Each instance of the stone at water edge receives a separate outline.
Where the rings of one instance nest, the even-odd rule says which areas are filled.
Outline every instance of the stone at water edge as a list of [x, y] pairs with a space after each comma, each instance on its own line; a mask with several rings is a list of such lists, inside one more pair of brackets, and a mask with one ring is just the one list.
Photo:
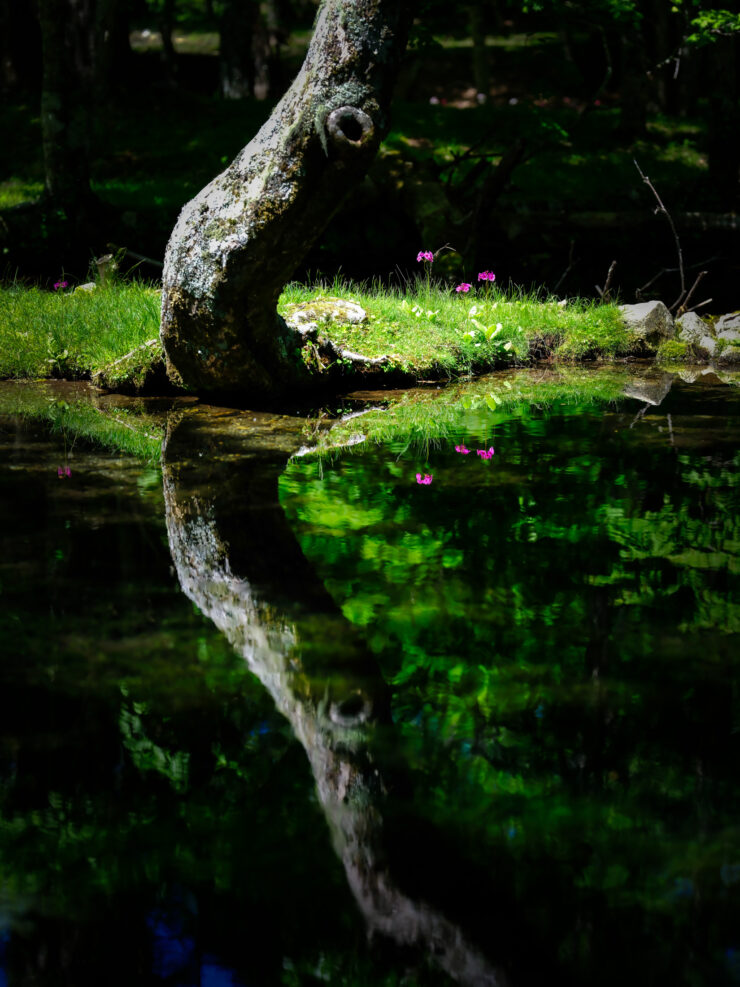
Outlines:
[[632, 305], [623, 305], [619, 307], [627, 327], [637, 339], [657, 342], [661, 339], [674, 337], [674, 323], [669, 311], [663, 302], [656, 300]]
[[699, 344], [702, 338], [709, 335], [709, 326], [694, 312], [688, 312], [681, 316], [676, 321], [677, 335], [678, 339], [684, 342], [694, 344]]
[[356, 302], [337, 298], [327, 297], [288, 306], [283, 316], [287, 324], [293, 328], [299, 329], [306, 329], [334, 323], [345, 324], [361, 324], [367, 321], [367, 312]]
[[715, 321], [715, 332], [718, 334], [727, 330], [740, 330], [740, 313], [729, 313], [721, 316]]
[[721, 340], [724, 345], [718, 356], [718, 362], [725, 364], [736, 364], [740, 363], [740, 329], [731, 328], [723, 330], [717, 334], [717, 338], [718, 344]]

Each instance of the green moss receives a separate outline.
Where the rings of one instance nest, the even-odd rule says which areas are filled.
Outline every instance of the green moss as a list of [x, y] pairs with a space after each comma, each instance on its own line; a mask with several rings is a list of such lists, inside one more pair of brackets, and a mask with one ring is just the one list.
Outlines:
[[663, 364], [671, 362], [679, 362], [684, 361], [692, 355], [690, 347], [688, 343], [677, 340], [665, 340], [658, 348], [656, 355], [656, 362]]

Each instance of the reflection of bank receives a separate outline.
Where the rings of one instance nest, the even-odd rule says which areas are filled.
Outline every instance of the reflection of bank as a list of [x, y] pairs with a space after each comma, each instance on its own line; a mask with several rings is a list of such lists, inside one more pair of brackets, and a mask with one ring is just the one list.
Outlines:
[[303, 444], [302, 421], [265, 415], [197, 411], [170, 427], [163, 455], [164, 490], [170, 548], [183, 591], [219, 628], [265, 686], [308, 754], [321, 802], [350, 885], [371, 933], [382, 933], [400, 945], [419, 948], [458, 982], [473, 985], [505, 985], [504, 973], [494, 969], [454, 923], [432, 907], [405, 895], [394, 881], [383, 852], [383, 806], [387, 791], [374, 739], [378, 730], [391, 731], [387, 689], [374, 659], [335, 604], [300, 549], [278, 501], [278, 480], [289, 456]]

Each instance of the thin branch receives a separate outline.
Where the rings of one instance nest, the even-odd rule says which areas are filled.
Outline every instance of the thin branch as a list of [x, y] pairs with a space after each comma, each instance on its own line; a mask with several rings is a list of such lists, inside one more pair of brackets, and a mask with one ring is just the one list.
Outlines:
[[671, 215], [662, 201], [657, 191], [647, 175], [645, 175], [635, 159], [632, 160], [641, 177], [642, 181], [646, 184], [653, 194], [658, 204], [656, 211], [665, 215], [672, 231], [676, 247], [678, 258], [678, 267], [680, 278], [680, 283], [681, 291], [677, 300], [670, 307], [671, 311], [682, 302], [686, 295], [685, 276], [682, 250], [676, 228]]
[[613, 275], [617, 265], [617, 261], [613, 260], [609, 268], [603, 291], [597, 284], [595, 287], [600, 296], [602, 302], [606, 303], [609, 299], [609, 297]]
[[553, 288], [553, 293], [556, 293], [561, 284], [562, 284], [575, 265], [579, 262], [580, 258], [574, 261], [574, 249], [575, 241], [571, 239], [569, 248], [568, 265]]
[[690, 301], [696, 289], [703, 279], [708, 274], [707, 270], [704, 270], [699, 273], [681, 306], [678, 310], [677, 314], [682, 314], [686, 311]]

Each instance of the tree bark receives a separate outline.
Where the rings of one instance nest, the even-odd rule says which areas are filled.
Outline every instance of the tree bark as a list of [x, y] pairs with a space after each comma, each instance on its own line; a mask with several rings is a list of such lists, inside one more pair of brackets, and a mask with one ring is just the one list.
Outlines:
[[324, 0], [318, 14], [314, 35], [301, 72], [257, 135], [228, 168], [183, 209], [167, 247], [163, 280], [162, 339], [171, 378], [202, 391], [234, 392], [255, 397], [280, 394], [310, 383], [310, 375], [300, 356], [300, 337], [277, 316], [276, 303], [284, 285], [345, 198], [365, 174], [388, 127], [388, 107], [397, 66], [405, 44], [411, 5], [403, 0]]

